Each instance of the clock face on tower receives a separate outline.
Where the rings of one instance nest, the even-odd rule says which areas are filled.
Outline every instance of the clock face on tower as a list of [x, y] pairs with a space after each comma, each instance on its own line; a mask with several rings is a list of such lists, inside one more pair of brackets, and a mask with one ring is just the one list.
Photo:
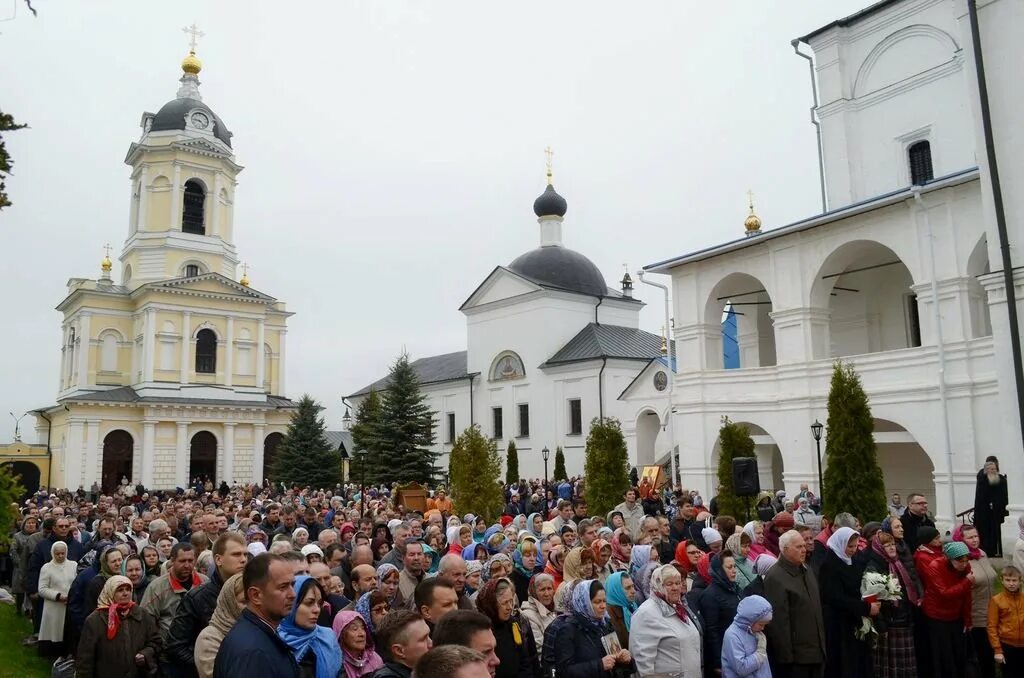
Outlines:
[[209, 115], [201, 111], [196, 111], [190, 114], [190, 122], [192, 126], [198, 129], [203, 130], [207, 129], [210, 123]]

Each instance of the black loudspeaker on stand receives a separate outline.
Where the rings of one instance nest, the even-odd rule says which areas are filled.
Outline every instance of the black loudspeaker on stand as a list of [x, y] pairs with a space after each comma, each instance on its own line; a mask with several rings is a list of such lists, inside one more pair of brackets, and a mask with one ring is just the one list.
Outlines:
[[738, 457], [732, 459], [732, 480], [735, 497], [747, 497], [747, 520], [750, 521], [750, 506], [751, 498], [756, 496], [760, 491], [758, 465], [755, 457]]

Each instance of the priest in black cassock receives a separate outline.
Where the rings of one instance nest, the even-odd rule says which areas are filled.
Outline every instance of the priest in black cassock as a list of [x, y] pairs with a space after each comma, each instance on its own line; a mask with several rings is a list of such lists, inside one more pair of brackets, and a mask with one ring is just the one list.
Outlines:
[[1001, 526], [1007, 514], [1008, 492], [1006, 475], [999, 473], [998, 459], [994, 456], [988, 456], [983, 468], [978, 472], [974, 508], [974, 523], [978, 530], [981, 542], [981, 549], [990, 557], [1002, 557]]

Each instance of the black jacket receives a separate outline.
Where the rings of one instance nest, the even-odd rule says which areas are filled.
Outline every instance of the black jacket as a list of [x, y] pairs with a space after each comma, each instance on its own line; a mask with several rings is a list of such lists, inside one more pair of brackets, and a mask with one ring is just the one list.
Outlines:
[[184, 670], [194, 673], [194, 652], [195, 642], [200, 632], [208, 625], [213, 613], [223, 582], [218, 570], [214, 568], [213, 574], [208, 581], [184, 594], [176, 611], [167, 635], [165, 653], [169, 661], [178, 665]]
[[[495, 652], [501, 662], [496, 670], [496, 678], [539, 678], [541, 674], [539, 660], [536, 650], [536, 643], [529, 623], [522, 619], [516, 619], [505, 622], [492, 622], [496, 643]], [[513, 624], [517, 624], [519, 628], [519, 643], [517, 643], [513, 629]]]
[[860, 585], [863, 570], [855, 563], [847, 565], [830, 549], [821, 568], [820, 580], [825, 584], [820, 589], [826, 641], [826, 674], [831, 678], [858, 678], [869, 674], [868, 670], [870, 655], [869, 648], [854, 636], [863, 616], [868, 616], [870, 605], [861, 598]]
[[705, 671], [721, 668], [721, 656], [723, 637], [725, 632], [731, 624], [736, 614], [738, 604], [742, 597], [740, 593], [730, 590], [717, 581], [713, 581], [704, 591], [698, 600], [698, 606], [704, 622], [704, 663]]
[[934, 521], [926, 514], [923, 516], [917, 516], [908, 509], [904, 513], [901, 519], [904, 530], [904, 541], [912, 554], [923, 543], [919, 541], [917, 534], [920, 527], [926, 526], [935, 527]]
[[374, 672], [371, 678], [410, 678], [412, 672], [410, 668], [394, 662], [385, 662], [384, 666]]
[[235, 625], [221, 643], [214, 665], [214, 678], [237, 678], [258, 676], [270, 678], [300, 678], [299, 668], [289, 647], [274, 631], [271, 627], [248, 609], [244, 609]]
[[635, 669], [635, 662], [628, 667], [618, 665], [611, 671], [602, 670], [601, 660], [607, 654], [602, 641], [603, 636], [614, 631], [609, 624], [603, 629], [581, 620], [575, 615], [570, 615], [566, 622], [558, 627], [555, 645], [555, 678], [618, 678], [618, 676], [629, 676]]

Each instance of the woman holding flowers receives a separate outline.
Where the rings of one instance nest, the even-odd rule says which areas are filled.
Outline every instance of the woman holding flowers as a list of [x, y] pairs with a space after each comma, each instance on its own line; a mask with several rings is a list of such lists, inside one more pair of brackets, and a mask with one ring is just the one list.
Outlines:
[[853, 562], [852, 558], [858, 551], [860, 535], [850, 527], [840, 527], [830, 537], [827, 542], [828, 551], [817, 579], [825, 584], [820, 587], [822, 602], [822, 610], [825, 623], [826, 653], [826, 674], [831, 678], [859, 678], [870, 676], [870, 656], [864, 643], [856, 637], [856, 631], [860, 627], [863, 617], [875, 617], [880, 613], [881, 603], [865, 601], [861, 595], [861, 571]]
[[[872, 639], [873, 644], [871, 652], [875, 678], [914, 678], [918, 675], [914, 643], [913, 608], [920, 603], [919, 593], [912, 576], [900, 556], [894, 536], [886, 531], [875, 535], [872, 539], [861, 590], [870, 590], [869, 583], [886, 577], [891, 584], [899, 584], [900, 591], [889, 599], [883, 600], [880, 614], [875, 618], [874, 627], [877, 633]], [[895, 590], [894, 586], [890, 585], [889, 590]]]

